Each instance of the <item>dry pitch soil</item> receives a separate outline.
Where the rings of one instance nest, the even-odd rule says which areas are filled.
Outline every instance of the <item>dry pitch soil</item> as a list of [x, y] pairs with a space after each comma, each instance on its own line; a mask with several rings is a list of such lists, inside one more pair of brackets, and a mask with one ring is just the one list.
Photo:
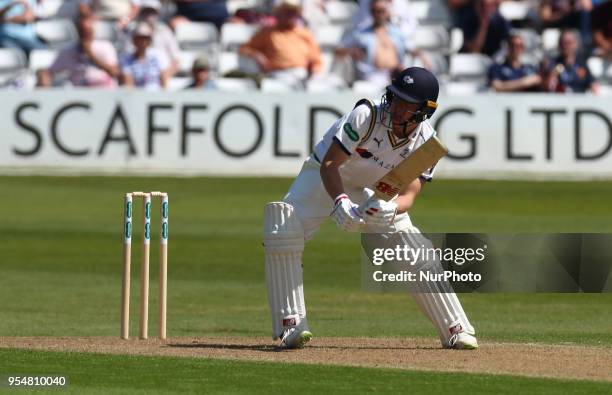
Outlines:
[[436, 371], [484, 373], [586, 380], [612, 381], [612, 347], [500, 343], [482, 343], [477, 351], [442, 350], [437, 340], [429, 339], [403, 338], [315, 338], [306, 349], [298, 350], [279, 350], [269, 338], [206, 337], [202, 338], [172, 338], [165, 341], [155, 339], [145, 340], [124, 340], [106, 337], [69, 338], [31, 337], [0, 337], [0, 348], [13, 348], [132, 355], [187, 357], [294, 363], [323, 364]]

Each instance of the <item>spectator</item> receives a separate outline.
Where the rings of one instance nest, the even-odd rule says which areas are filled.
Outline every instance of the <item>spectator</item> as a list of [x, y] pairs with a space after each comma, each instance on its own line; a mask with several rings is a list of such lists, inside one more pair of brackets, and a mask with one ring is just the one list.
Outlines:
[[592, 0], [544, 0], [540, 2], [538, 12], [542, 27], [547, 28], [570, 28], [579, 30], [583, 45], [589, 45], [591, 41], [590, 16], [592, 9]]
[[192, 69], [192, 82], [187, 88], [192, 89], [217, 90], [216, 84], [210, 79], [210, 65], [208, 61], [205, 57], [199, 57], [194, 61]]
[[[370, 10], [373, 20], [372, 24], [364, 28], [359, 29], [349, 36], [336, 51], [336, 55], [340, 57], [350, 56], [355, 62], [357, 79], [364, 80], [383, 86], [388, 84], [393, 73], [404, 68], [402, 63], [405, 56], [410, 51], [399, 28], [391, 22], [390, 2], [386, 0], [372, 0]], [[413, 55], [422, 56], [419, 52], [413, 51]], [[422, 57], [425, 64], [429, 65], [426, 59]]]
[[36, 7], [36, 0], [0, 0], [0, 47], [14, 47], [23, 49], [28, 54], [32, 49], [43, 48], [43, 44], [36, 35], [33, 23], [35, 20], [34, 8]]
[[94, 39], [94, 27], [95, 19], [91, 17], [84, 17], [79, 20], [77, 28], [80, 42], [61, 51], [56, 60], [48, 70], [42, 70], [39, 74], [39, 86], [50, 86], [55, 75], [62, 72], [68, 72], [70, 82], [75, 86], [98, 87], [116, 87], [116, 79], [120, 73], [117, 64], [117, 54], [111, 42]]
[[80, 0], [79, 7], [79, 13], [80, 17], [89, 17], [93, 16], [105, 20], [117, 20], [120, 29], [124, 28], [138, 15], [139, 9], [139, 2], [142, 0]]
[[512, 25], [500, 14], [499, 9], [500, 0], [449, 0], [449, 7], [454, 11], [455, 25], [462, 30], [464, 38], [464, 44], [461, 52], [480, 53], [493, 57], [499, 50], [502, 42], [508, 39]]
[[158, 89], [161, 87], [165, 88], [167, 85], [167, 76], [162, 67], [161, 62], [157, 53], [154, 49], [151, 49], [153, 30], [147, 22], [142, 22], [137, 25], [132, 34], [133, 40], [134, 52], [123, 56], [121, 60], [121, 81], [124, 86], [135, 87], [150, 89]]
[[489, 84], [492, 89], [499, 92], [516, 92], [539, 91], [542, 83], [542, 79], [533, 66], [522, 63], [521, 58], [525, 50], [524, 38], [518, 34], [512, 34], [508, 40], [508, 54], [504, 62], [500, 64], [493, 64], [489, 71]]
[[210, 22], [216, 25], [219, 30], [222, 24], [228, 19], [229, 15], [227, 7], [226, 0], [175, 0], [176, 8], [176, 16], [171, 19], [170, 24], [174, 31], [178, 23], [179, 24], [187, 21], [204, 22]]
[[560, 56], [552, 62], [548, 68], [548, 72], [546, 80], [547, 89], [551, 92], [572, 92], [583, 93], [588, 91], [597, 94], [599, 90], [599, 86], [592, 75], [586, 63], [578, 58], [579, 39], [575, 31], [569, 30], [564, 30], [559, 38]]
[[[413, 34], [418, 27], [418, 22], [416, 18], [409, 2], [398, 0], [390, 0], [390, 19], [393, 24], [399, 28], [403, 35], [405, 40], [410, 40]], [[367, 28], [371, 26], [375, 22], [371, 13], [371, 6], [372, 0], [359, 0], [359, 9], [354, 18], [352, 19], [356, 30]]]
[[[178, 70], [180, 57], [180, 50], [178, 42], [172, 30], [163, 22], [160, 19], [161, 4], [159, 0], [140, 0], [140, 11], [136, 22], [145, 22], [149, 24], [153, 30], [152, 49], [153, 47], [161, 58], [162, 68], [166, 70], [167, 76], [169, 78], [175, 75]], [[126, 50], [133, 51], [131, 40], [125, 46]]]
[[322, 65], [320, 49], [312, 33], [306, 28], [300, 25], [301, 8], [296, 0], [285, 0], [273, 9], [277, 20], [276, 26], [270, 27], [264, 27], [251, 38], [249, 42], [242, 45], [239, 50], [240, 54], [252, 58], [269, 78], [280, 79], [297, 88], [301, 86], [306, 79], [321, 71]]
[[593, 43], [596, 47], [595, 52], [597, 55], [605, 57], [609, 60], [612, 60], [612, 1], [607, 1], [607, 2], [599, 5], [592, 11], [592, 25]]

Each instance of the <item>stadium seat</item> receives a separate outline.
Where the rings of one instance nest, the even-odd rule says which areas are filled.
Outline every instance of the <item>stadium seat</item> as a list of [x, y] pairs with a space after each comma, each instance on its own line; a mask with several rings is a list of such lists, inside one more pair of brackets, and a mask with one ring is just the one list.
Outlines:
[[416, 48], [431, 51], [440, 51], [447, 52], [450, 45], [450, 39], [447, 30], [442, 26], [430, 25], [432, 26], [421, 26], [416, 30], [412, 36]]
[[191, 83], [192, 79], [188, 77], [174, 77], [169, 80], [167, 89], [171, 91], [177, 91], [181, 90], [186, 89], [189, 84]]
[[450, 82], [445, 85], [445, 91], [446, 95], [451, 96], [462, 96], [473, 95], [480, 92], [486, 90], [485, 85], [481, 83], [471, 82]]
[[331, 73], [335, 55], [331, 52], [324, 51], [321, 53], [322, 63], [322, 73], [323, 75]]
[[374, 97], [381, 96], [384, 91], [384, 87], [379, 84], [374, 83], [367, 81], [358, 80], [353, 83], [352, 90], [353, 92], [370, 97]]
[[227, 0], [227, 8], [230, 15], [233, 15], [237, 10], [242, 9], [250, 9], [260, 7], [265, 5], [265, 0]]
[[[447, 27], [451, 26], [451, 20], [445, 0], [418, 0], [416, 1], [409, 1], [409, 7], [410, 11], [418, 21], [420, 25], [439, 25]], [[403, 0], [396, 0], [397, 1], [401, 1]], [[407, 0], [402, 1], [407, 2]]]
[[336, 25], [341, 25], [346, 26], [350, 24], [354, 16], [357, 12], [359, 8], [357, 4], [353, 2], [336, 0], [332, 0], [324, 3], [325, 7], [326, 13], [329, 18], [331, 24]]
[[99, 40], [104, 40], [112, 42], [114, 44], [116, 44], [118, 40], [118, 34], [115, 23], [111, 21], [99, 20], [95, 22], [94, 29], [95, 38]]
[[178, 75], [190, 75], [194, 61], [199, 56], [206, 55], [199, 51], [192, 51], [182, 50], [179, 56], [179, 60]]
[[292, 87], [288, 84], [281, 80], [269, 78], [264, 78], [261, 82], [260, 90], [263, 92], [272, 92], [276, 93], [289, 92], [293, 91]]
[[217, 30], [214, 24], [206, 22], [185, 22], [177, 25], [175, 34], [181, 48], [184, 49], [203, 49], [217, 46], [218, 38]]
[[68, 19], [53, 19], [51, 20], [43, 20], [35, 23], [35, 27], [36, 33], [40, 39], [44, 41], [50, 47], [56, 49], [61, 48], [77, 41], [77, 33], [74, 25], [72, 21]]
[[46, 69], [50, 67], [53, 63], [57, 57], [59, 53], [57, 50], [45, 49], [35, 49], [31, 51], [29, 58], [29, 67], [30, 71], [35, 72], [42, 69]]
[[244, 78], [219, 78], [214, 80], [215, 83], [220, 91], [229, 92], [245, 92], [254, 91], [258, 89], [255, 83], [252, 79]]
[[221, 28], [221, 35], [220, 39], [222, 51], [236, 51], [240, 45], [248, 41], [255, 33], [259, 28], [256, 26], [238, 23], [225, 23]]
[[522, 21], [526, 19], [531, 6], [528, 1], [504, 1], [500, 3], [499, 11], [504, 18], [509, 21]]
[[460, 53], [451, 55], [450, 60], [450, 75], [453, 81], [470, 81], [474, 82], [479, 81], [483, 81], [486, 77], [491, 61], [487, 56], [480, 54], [468, 54]]
[[431, 64], [431, 71], [437, 76], [448, 75], [449, 69], [448, 62], [446, 56], [439, 52], [429, 52], [429, 51], [425, 53]]
[[332, 75], [322, 76], [314, 77], [308, 80], [306, 84], [306, 91], [311, 93], [326, 92], [331, 92], [336, 91], [343, 90], [347, 88], [346, 84], [344, 80], [338, 76]]
[[603, 59], [599, 57], [594, 56], [587, 59], [587, 64], [589, 69], [595, 78], [600, 81], [604, 83], [608, 83], [612, 82], [612, 63]]
[[558, 51], [559, 38], [561, 34], [561, 30], [557, 28], [547, 28], [542, 31], [541, 38], [542, 47], [545, 53], [551, 56], [556, 55]]
[[321, 25], [313, 32], [316, 40], [320, 47], [324, 51], [332, 51], [339, 46], [343, 37], [345, 31], [345, 27], [340, 25]]
[[45, 0], [38, 3], [37, 16], [42, 19], [47, 19], [62, 18], [75, 19], [78, 14], [78, 6], [79, 0]]
[[219, 55], [219, 65], [218, 69], [220, 74], [222, 75], [233, 70], [237, 70], [239, 67], [239, 60], [238, 62], [239, 55], [235, 52], [221, 52]]
[[612, 86], [610, 85], [601, 85], [600, 88], [600, 95], [604, 97], [612, 97]]
[[0, 48], [0, 86], [4, 86], [11, 83], [12, 81], [25, 76], [27, 68], [27, 59], [25, 54], [21, 49], [15, 48]]
[[452, 53], [458, 53], [461, 49], [463, 45], [464, 41], [463, 31], [459, 28], [452, 28], [450, 31], [450, 35], [449, 52]]
[[429, 1], [425, 0], [421, 0], [417, 1], [410, 1], [410, 9], [412, 12], [414, 17], [419, 21], [427, 19], [431, 5]]
[[259, 68], [257, 64], [251, 59], [247, 57], [241, 56], [235, 52], [222, 52], [219, 56], [219, 66], [218, 68], [219, 74], [223, 75], [229, 72], [237, 70], [243, 71], [249, 73], [259, 73]]

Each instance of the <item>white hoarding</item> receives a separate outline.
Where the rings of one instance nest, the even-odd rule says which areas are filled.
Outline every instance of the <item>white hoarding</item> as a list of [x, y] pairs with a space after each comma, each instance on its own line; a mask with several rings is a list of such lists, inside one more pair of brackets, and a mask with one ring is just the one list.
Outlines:
[[[351, 93], [310, 94], [302, 93], [280, 94], [231, 94], [200, 92], [172, 92], [67, 90], [47, 90], [31, 92], [0, 92], [1, 107], [0, 172], [127, 172], [224, 175], [294, 175], [316, 141], [340, 114], [350, 110], [359, 97]], [[609, 100], [588, 96], [535, 95], [480, 95], [472, 97], [440, 97], [438, 110], [432, 121], [452, 153], [439, 164], [437, 176], [487, 178], [612, 178], [612, 107]]]

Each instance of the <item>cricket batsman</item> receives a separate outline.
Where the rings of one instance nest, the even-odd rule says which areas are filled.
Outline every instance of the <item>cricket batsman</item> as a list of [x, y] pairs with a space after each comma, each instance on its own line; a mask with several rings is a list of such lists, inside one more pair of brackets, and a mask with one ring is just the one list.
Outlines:
[[[436, 110], [439, 87], [436, 77], [424, 68], [412, 67], [404, 70], [387, 86], [380, 104], [375, 104], [365, 99], [359, 101], [351, 112], [337, 120], [315, 147], [314, 151], [307, 159], [282, 202], [270, 202], [264, 208], [264, 236], [265, 266], [269, 303], [271, 311], [273, 339], [280, 339], [282, 348], [301, 348], [312, 339], [307, 320], [303, 286], [302, 254], [306, 241], [310, 240], [321, 224], [330, 217], [340, 229], [349, 232], [371, 231], [396, 235], [403, 244], [417, 248], [426, 240], [412, 223], [408, 213], [425, 184], [433, 179], [435, 166], [404, 187], [392, 201], [376, 199], [368, 188], [406, 158], [436, 133], [428, 120]], [[475, 332], [454, 292], [445, 292], [434, 283], [425, 283], [411, 291], [416, 303], [437, 329], [443, 348], [474, 349], [478, 347]]]

